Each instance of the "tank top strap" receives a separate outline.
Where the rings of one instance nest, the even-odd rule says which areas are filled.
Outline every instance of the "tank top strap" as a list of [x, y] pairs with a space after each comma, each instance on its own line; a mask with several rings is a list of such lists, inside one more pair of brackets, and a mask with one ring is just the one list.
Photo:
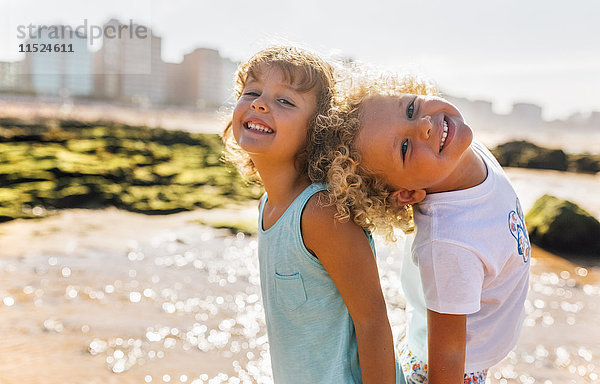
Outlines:
[[303, 211], [309, 199], [314, 195], [319, 192], [327, 189], [325, 185], [321, 184], [312, 184], [306, 188], [294, 201], [290, 206], [294, 206], [295, 210]]
[[[308, 201], [314, 194], [327, 189], [325, 185], [321, 184], [311, 184], [295, 198], [293, 202], [288, 206], [286, 210], [282, 215], [269, 229], [265, 230], [263, 228], [263, 216], [264, 208], [269, 197], [266, 192], [261, 199], [259, 207], [259, 214], [258, 229], [259, 233], [265, 234], [278, 227], [288, 225], [295, 222], [300, 223], [299, 219]], [[293, 224], [290, 226], [294, 227]]]

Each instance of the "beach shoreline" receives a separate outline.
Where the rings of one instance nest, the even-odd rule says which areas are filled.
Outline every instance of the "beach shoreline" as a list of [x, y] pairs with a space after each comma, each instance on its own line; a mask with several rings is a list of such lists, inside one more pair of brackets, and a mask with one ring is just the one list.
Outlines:
[[[111, 116], [111, 121], [122, 124], [179, 130], [198, 133], [222, 133], [231, 114], [232, 105], [226, 105], [219, 108], [205, 109], [180, 106], [146, 106], [122, 103], [113, 103], [97, 100], [76, 100], [38, 97], [32, 96], [12, 96], [0, 94], [0, 118], [14, 118], [27, 120], [68, 119], [91, 123], [105, 120], [107, 116]], [[568, 132], [549, 125], [546, 129], [525, 130], [509, 126], [504, 130], [491, 129], [487, 127], [472, 127], [476, 137], [490, 148], [512, 140], [526, 140], [547, 148], [560, 148], [570, 153], [598, 153], [600, 149], [600, 131], [587, 129], [579, 129], [573, 132]]]

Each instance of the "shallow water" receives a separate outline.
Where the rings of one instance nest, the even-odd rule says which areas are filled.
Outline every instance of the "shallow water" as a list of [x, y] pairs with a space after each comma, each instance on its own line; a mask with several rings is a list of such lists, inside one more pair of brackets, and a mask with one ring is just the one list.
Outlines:
[[595, 175], [579, 173], [563, 172], [548, 170], [540, 170], [517, 168], [505, 168], [505, 171], [509, 178], [520, 200], [524, 211], [527, 212], [538, 198], [545, 194], [549, 194], [559, 198], [569, 200], [577, 204], [586, 210], [596, 218], [600, 220], [600, 173]]
[[[0, 327], [12, 336], [0, 346], [0, 377], [3, 383], [55, 382], [182, 383], [207, 384], [230, 383], [271, 383], [270, 362], [260, 291], [255, 237], [227, 236], [225, 232], [189, 224], [175, 231], [164, 231], [148, 240], [133, 240], [116, 252], [97, 247], [66, 247], [62, 253], [31, 252], [21, 257], [0, 259]], [[575, 266], [543, 267], [544, 260], [533, 259], [531, 289], [526, 304], [527, 316], [519, 344], [505, 360], [490, 370], [487, 383], [534, 383], [553, 384], [598, 382], [600, 371], [600, 310], [599, 306], [600, 284], [589, 277], [599, 272]], [[398, 335], [404, 323], [404, 298], [400, 284], [400, 258], [394, 249], [379, 246], [378, 253], [382, 283], [394, 332]]]

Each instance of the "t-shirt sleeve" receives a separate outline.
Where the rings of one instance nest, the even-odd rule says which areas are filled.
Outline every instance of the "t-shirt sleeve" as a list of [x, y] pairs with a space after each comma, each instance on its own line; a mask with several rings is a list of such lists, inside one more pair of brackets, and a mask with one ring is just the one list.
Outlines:
[[433, 242], [414, 250], [418, 261], [426, 304], [427, 308], [440, 313], [453, 314], [470, 314], [479, 311], [484, 275], [484, 265], [480, 258], [472, 251], [459, 245], [443, 242]]

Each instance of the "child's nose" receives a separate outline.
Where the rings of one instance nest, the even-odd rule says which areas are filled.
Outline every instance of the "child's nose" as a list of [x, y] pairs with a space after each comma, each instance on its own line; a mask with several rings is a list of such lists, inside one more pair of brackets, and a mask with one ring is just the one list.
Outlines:
[[251, 105], [251, 109], [254, 110], [265, 112], [267, 111], [267, 106], [265, 102], [263, 101], [261, 97], [257, 97], [259, 98], [254, 99]]
[[425, 139], [429, 139], [430, 136], [432, 132], [432, 123], [431, 116], [427, 115], [421, 117], [418, 122], [419, 124], [419, 134]]

